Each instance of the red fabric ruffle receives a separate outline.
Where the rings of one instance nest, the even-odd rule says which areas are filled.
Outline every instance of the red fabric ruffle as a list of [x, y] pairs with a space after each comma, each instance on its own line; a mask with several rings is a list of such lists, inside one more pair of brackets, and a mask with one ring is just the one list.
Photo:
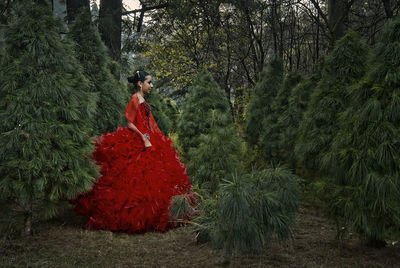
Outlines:
[[171, 198], [176, 195], [191, 194], [192, 187], [184, 165], [180, 162], [178, 154], [172, 145], [172, 141], [161, 133], [150, 133], [152, 147], [145, 149], [144, 144], [139, 135], [124, 127], [118, 127], [117, 131], [102, 135], [97, 142], [93, 157], [101, 167], [101, 176], [90, 191], [77, 197], [72, 203], [76, 203], [75, 212], [88, 218], [85, 228], [118, 231], [130, 233], [139, 233], [151, 230], [164, 231], [176, 225], [169, 221], [169, 210]]

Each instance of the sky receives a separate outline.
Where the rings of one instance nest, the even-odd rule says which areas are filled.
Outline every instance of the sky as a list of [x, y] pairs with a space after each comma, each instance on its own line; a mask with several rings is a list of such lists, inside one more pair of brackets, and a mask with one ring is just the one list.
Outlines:
[[123, 0], [123, 4], [126, 5], [128, 10], [131, 10], [140, 8], [140, 5], [139, 0]]
[[[123, 4], [128, 7], [126, 8], [129, 10], [137, 9], [141, 7], [140, 6], [139, 0], [123, 0]], [[95, 0], [98, 6], [99, 6], [99, 4], [100, 0]]]

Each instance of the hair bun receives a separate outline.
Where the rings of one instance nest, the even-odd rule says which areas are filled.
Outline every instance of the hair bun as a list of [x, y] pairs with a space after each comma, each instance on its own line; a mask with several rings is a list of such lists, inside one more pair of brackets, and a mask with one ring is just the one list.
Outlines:
[[128, 82], [131, 83], [135, 83], [135, 76], [131, 76], [127, 78]]

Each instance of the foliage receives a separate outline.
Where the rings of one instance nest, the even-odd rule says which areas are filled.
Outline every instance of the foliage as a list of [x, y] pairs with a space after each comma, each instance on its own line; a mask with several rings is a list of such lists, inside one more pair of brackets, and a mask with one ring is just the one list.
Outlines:
[[210, 194], [214, 194], [222, 181], [226, 179], [227, 175], [235, 170], [240, 169], [239, 157], [241, 152], [241, 142], [235, 129], [230, 115], [217, 110], [210, 110], [210, 116], [207, 120], [210, 128], [209, 133], [200, 137], [198, 147], [191, 147], [188, 153], [188, 157], [190, 160], [187, 164], [187, 170], [188, 174], [191, 178], [192, 183], [198, 186]]
[[200, 143], [201, 134], [207, 135], [210, 131], [211, 127], [209, 120], [210, 116], [212, 110], [219, 110], [224, 114], [228, 114], [230, 110], [225, 93], [218, 85], [210, 74], [206, 71], [202, 71], [198, 76], [190, 89], [185, 101], [181, 117], [178, 123], [178, 127], [177, 131], [180, 143], [184, 153], [187, 153], [191, 147], [197, 147]]
[[289, 97], [287, 106], [285, 110], [281, 113], [278, 119], [278, 123], [281, 127], [282, 131], [281, 138], [282, 151], [285, 152], [283, 156], [289, 166], [294, 170], [296, 166], [296, 159], [293, 153], [296, 139], [298, 134], [298, 127], [302, 119], [303, 114], [306, 109], [309, 99], [310, 95], [312, 91], [316, 86], [315, 77], [302, 79], [292, 90]]
[[363, 80], [357, 84], [350, 96], [351, 101], [340, 117], [340, 129], [329, 150], [324, 156], [323, 164], [331, 178], [322, 185], [329, 199], [327, 199], [329, 211], [334, 218], [340, 222], [344, 222], [357, 232], [364, 241], [373, 246], [383, 246], [385, 234], [391, 228], [399, 230], [400, 224], [400, 204], [398, 200], [400, 193], [400, 162], [400, 97], [400, 17], [386, 25], [382, 41], [377, 47], [372, 60], [373, 65]]
[[90, 91], [99, 93], [98, 109], [94, 118], [94, 129], [96, 134], [100, 134], [114, 131], [118, 125], [122, 125], [124, 121], [123, 114], [125, 106], [129, 99], [128, 93], [124, 86], [118, 81], [114, 77], [110, 69], [111, 61], [106, 47], [102, 41], [97, 28], [93, 23], [83, 8], [78, 15], [70, 28], [70, 37], [78, 44], [75, 48], [77, 56], [84, 69], [84, 73], [89, 80], [90, 84]]
[[146, 97], [146, 101], [150, 104], [152, 109], [152, 113], [160, 129], [167, 135], [172, 129], [172, 122], [166, 113], [169, 108], [164, 100], [158, 92], [157, 89], [153, 89], [150, 94]]
[[195, 209], [197, 204], [196, 198], [194, 193], [193, 192], [189, 194], [177, 195], [176, 195], [171, 198], [171, 202], [170, 206], [169, 211], [170, 220], [178, 222], [183, 222], [191, 219], [195, 213]]
[[283, 145], [282, 133], [286, 130], [282, 124], [283, 123], [277, 119], [286, 111], [288, 107], [289, 97], [293, 88], [297, 85], [302, 78], [298, 73], [291, 73], [285, 77], [282, 85], [279, 89], [275, 98], [271, 106], [271, 112], [263, 119], [262, 126], [262, 132], [260, 136], [260, 150], [261, 154], [265, 160], [274, 163], [286, 163], [287, 161], [289, 151]]
[[37, 217], [50, 217], [55, 215], [59, 204], [66, 198], [73, 198], [77, 193], [89, 189], [98, 171], [89, 156], [93, 149], [93, 145], [88, 135], [91, 131], [89, 122], [94, 111], [96, 97], [88, 92], [88, 83], [76, 58], [71, 43], [60, 37], [61, 23], [54, 18], [47, 1], [40, 0], [25, 2], [16, 9], [16, 20], [11, 24], [6, 36], [5, 57], [1, 59], [0, 87], [0, 191], [2, 199], [8, 201], [9, 209], [16, 209], [26, 215], [26, 233], [30, 233], [30, 224], [32, 220], [32, 214]]
[[166, 115], [171, 121], [171, 127], [170, 131], [172, 132], [176, 132], [177, 130], [177, 124], [180, 113], [176, 104], [171, 98], [164, 98], [163, 101], [165, 103], [166, 107], [165, 111]]
[[320, 168], [320, 160], [322, 155], [326, 152], [330, 145], [333, 138], [338, 130], [338, 114], [343, 111], [348, 104], [348, 94], [351, 92], [353, 83], [361, 79], [366, 70], [369, 51], [368, 47], [358, 34], [351, 31], [337, 42], [335, 47], [331, 54], [326, 58], [324, 65], [321, 79], [311, 96], [305, 113], [303, 119], [300, 123], [298, 135], [299, 135], [295, 148], [296, 156], [302, 165], [315, 172]]
[[207, 200], [202, 207], [202, 214], [197, 218], [199, 237], [204, 240], [210, 240], [213, 246], [217, 248], [225, 248], [229, 256], [234, 251], [252, 251], [261, 249], [265, 245], [270, 243], [272, 239], [276, 238], [280, 241], [290, 238], [292, 228], [298, 208], [297, 203], [297, 177], [284, 167], [278, 167], [276, 168], [261, 170], [254, 170], [249, 174], [244, 174], [233, 173], [232, 178], [221, 185], [216, 198]]
[[283, 68], [282, 61], [277, 58], [273, 58], [269, 64], [260, 74], [259, 80], [256, 85], [254, 93], [250, 101], [245, 124], [245, 137], [249, 144], [254, 147], [254, 146], [258, 145], [260, 136], [263, 131], [263, 121], [268, 115], [272, 113], [272, 103], [281, 85], [283, 77]]

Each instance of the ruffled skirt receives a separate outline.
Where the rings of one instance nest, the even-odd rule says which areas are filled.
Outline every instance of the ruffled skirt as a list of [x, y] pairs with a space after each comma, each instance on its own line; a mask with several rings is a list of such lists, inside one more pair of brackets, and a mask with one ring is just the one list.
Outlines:
[[171, 140], [160, 133], [152, 133], [150, 141], [153, 146], [145, 150], [143, 142], [137, 134], [125, 127], [118, 127], [117, 131], [102, 135], [97, 143], [93, 157], [101, 167], [101, 176], [94, 185], [91, 191], [80, 195], [72, 202], [76, 204], [75, 213], [86, 216], [88, 220], [84, 227], [91, 229], [97, 229], [135, 233], [141, 233], [149, 230], [164, 231], [176, 225], [170, 221], [169, 210], [171, 198], [176, 195], [191, 194], [191, 184], [184, 165], [180, 161], [178, 155], [172, 144]]

